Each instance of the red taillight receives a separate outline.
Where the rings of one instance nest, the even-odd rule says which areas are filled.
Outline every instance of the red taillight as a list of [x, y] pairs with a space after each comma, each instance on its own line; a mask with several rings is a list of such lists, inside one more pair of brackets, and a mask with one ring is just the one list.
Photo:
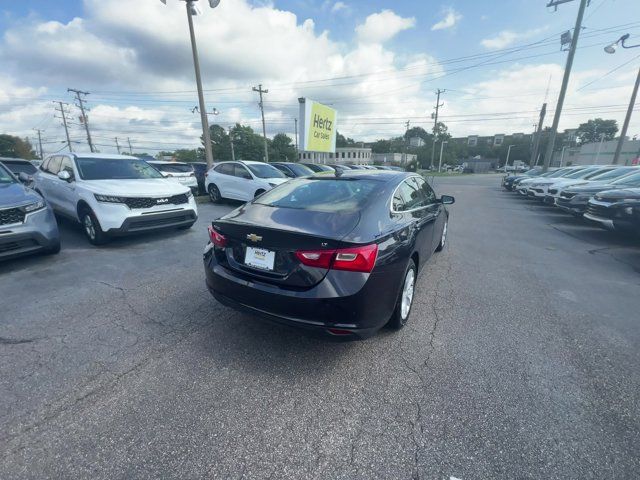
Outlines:
[[342, 270], [368, 273], [372, 271], [375, 265], [378, 249], [377, 243], [364, 246], [344, 249], [330, 250], [304, 251], [297, 251], [296, 256], [301, 263], [305, 265], [320, 268], [328, 268], [336, 270]]
[[208, 226], [208, 230], [210, 239], [212, 243], [216, 246], [221, 248], [225, 248], [227, 243], [227, 240], [225, 236], [215, 230], [212, 226]]

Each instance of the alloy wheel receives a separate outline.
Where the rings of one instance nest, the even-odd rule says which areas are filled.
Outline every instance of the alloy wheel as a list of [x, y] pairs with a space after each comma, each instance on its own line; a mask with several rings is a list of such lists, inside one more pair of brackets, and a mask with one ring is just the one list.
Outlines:
[[415, 272], [413, 268], [408, 270], [406, 275], [402, 293], [401, 302], [401, 316], [403, 323], [407, 318], [410, 311], [414, 294], [415, 278]]
[[83, 222], [85, 230], [85, 231], [90, 239], [94, 240], [96, 236], [95, 226], [91, 217], [90, 214], [86, 213], [84, 217]]

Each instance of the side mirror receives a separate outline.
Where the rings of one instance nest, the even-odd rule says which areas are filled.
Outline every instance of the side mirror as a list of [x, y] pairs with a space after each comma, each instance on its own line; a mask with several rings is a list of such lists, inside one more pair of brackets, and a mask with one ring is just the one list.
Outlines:
[[452, 196], [446, 195], [442, 195], [440, 199], [440, 203], [447, 205], [456, 203], [455, 202], [455, 198]]
[[57, 173], [58, 178], [67, 182], [73, 181], [72, 180], [72, 174], [67, 170], [63, 170]]
[[21, 183], [26, 184], [27, 184], [31, 183], [32, 179], [33, 178], [24, 172], [20, 172], [18, 175], [18, 179]]

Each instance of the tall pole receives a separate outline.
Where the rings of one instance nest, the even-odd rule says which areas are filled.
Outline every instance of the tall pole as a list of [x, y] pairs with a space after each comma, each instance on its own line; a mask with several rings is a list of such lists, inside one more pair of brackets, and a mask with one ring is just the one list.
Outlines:
[[33, 129], [37, 132], [38, 136], [39, 147], [40, 155], [40, 159], [43, 160], [44, 160], [44, 156], [43, 152], [41, 134], [42, 130], [40, 129]]
[[83, 97], [89, 94], [89, 92], [86, 92], [75, 89], [68, 88], [67, 91], [75, 93], [78, 104], [77, 106], [80, 108], [82, 116], [82, 122], [85, 128], [87, 137], [87, 141], [91, 152], [95, 152], [94, 148], [89, 128], [88, 122], [88, 118], [85, 111], [84, 103], [85, 101]]
[[542, 133], [542, 127], [546, 113], [547, 104], [545, 102], [541, 109], [539, 116], [539, 121], [538, 123], [534, 141], [533, 149], [530, 162], [531, 167], [537, 165], [538, 159], [538, 155]]
[[410, 120], [408, 120], [405, 124], [406, 129], [405, 132], [404, 152], [404, 157], [402, 163], [406, 165], [407, 161], [407, 156], [408, 140], [408, 133], [410, 125]]
[[510, 152], [512, 148], [515, 145], [509, 145], [506, 159], [504, 169], [505, 167], [505, 174], [507, 171], [507, 167], [509, 162]]
[[297, 152], [298, 150], [298, 120], [296, 117], [294, 120], [295, 138], [295, 146]]
[[257, 88], [253, 86], [253, 91], [258, 92], [260, 99], [259, 106], [261, 110], [262, 122], [264, 142], [264, 157], [266, 162], [269, 163], [268, 149], [268, 145], [267, 141], [265, 120], [264, 113], [263, 97], [263, 93], [268, 93], [268, 89], [262, 89], [262, 83]]
[[213, 155], [208, 122], [201, 79], [199, 60], [195, 36], [191, 10], [193, 5], [193, 0], [186, 0], [186, 10], [188, 21], [193, 58], [196, 80], [199, 104], [199, 112], [201, 117], [201, 121], [203, 133], [203, 137], [207, 167], [209, 170], [213, 165]]
[[233, 127], [230, 126], [229, 129], [229, 136], [231, 149], [232, 161], [235, 161], [234, 140], [233, 142]]
[[434, 125], [433, 130], [432, 153], [430, 161], [430, 167], [432, 167], [435, 154], [435, 146], [437, 138], [437, 128], [439, 107], [444, 105], [440, 103], [440, 95], [447, 90], [442, 90], [438, 89], [436, 93], [437, 93], [437, 101], [435, 107]]
[[635, 105], [637, 95], [640, 83], [640, 68], [639, 68], [634, 87], [627, 112], [625, 118], [616, 149], [613, 160], [613, 165], [618, 163], [621, 152], [625, 139], [628, 128], [633, 110]]
[[121, 154], [121, 150], [119, 144], [118, 139], [119, 138], [115, 137], [115, 141], [118, 154]]
[[441, 170], [443, 151], [444, 145], [448, 143], [447, 141], [442, 141], [444, 142], [441, 142], [440, 156], [439, 161], [438, 172], [441, 172]]
[[[557, 131], [566, 93], [576, 49], [582, 26], [582, 22], [585, 10], [587, 4], [587, 0], [580, 0], [580, 4], [573, 33], [573, 36], [565, 68], [561, 87], [556, 108], [554, 114], [554, 118], [549, 137], [544, 160], [543, 172], [547, 172], [554, 149]], [[549, 5], [553, 6], [553, 1]]]
[[129, 152], [130, 154], [134, 153], [132, 151], [132, 147], [131, 142], [129, 137], [127, 137], [127, 141], [129, 146]]
[[64, 106], [69, 104], [59, 101], [57, 101], [53, 103], [58, 103], [59, 105], [62, 121], [63, 119], [63, 124], [65, 132], [69, 152], [73, 152], [69, 135], [67, 122], [66, 121], [66, 116], [64, 108]]
[[567, 147], [568, 146], [563, 146], [561, 154], [560, 162], [559, 167], [561, 168], [563, 166], [563, 162], [565, 151]]
[[596, 157], [594, 163], [595, 165], [598, 162], [601, 151], [601, 150], [605, 135], [603, 132], [600, 136], [600, 140], [597, 151]]

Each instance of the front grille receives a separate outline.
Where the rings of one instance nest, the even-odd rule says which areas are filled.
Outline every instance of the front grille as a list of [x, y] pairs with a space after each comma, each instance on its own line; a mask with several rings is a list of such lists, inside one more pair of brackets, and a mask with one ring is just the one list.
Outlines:
[[614, 218], [615, 213], [612, 209], [602, 206], [589, 203], [587, 209], [587, 213], [598, 217], [607, 218]]
[[0, 254], [3, 253], [14, 250], [16, 250], [35, 247], [39, 245], [32, 239], [17, 241], [4, 243], [0, 243]]
[[137, 219], [129, 224], [129, 230], [148, 229], [146, 228], [157, 227], [167, 225], [176, 224], [187, 221], [193, 218], [191, 215], [186, 214], [184, 215], [180, 215], [162, 218], [153, 218]]
[[188, 198], [186, 194], [181, 194], [168, 197], [157, 197], [153, 198], [145, 197], [129, 197], [125, 198], [125, 204], [131, 209], [140, 209], [149, 208], [160, 205], [178, 205], [188, 203]]
[[570, 199], [577, 195], [576, 193], [564, 192], [563, 191], [560, 195], [560, 197], [567, 199]]
[[20, 208], [10, 208], [6, 209], [0, 210], [0, 225], [4, 225], [20, 223], [24, 222], [25, 215], [24, 211]]
[[540, 188], [533, 188], [532, 190], [538, 193], [544, 193], [544, 190]]

